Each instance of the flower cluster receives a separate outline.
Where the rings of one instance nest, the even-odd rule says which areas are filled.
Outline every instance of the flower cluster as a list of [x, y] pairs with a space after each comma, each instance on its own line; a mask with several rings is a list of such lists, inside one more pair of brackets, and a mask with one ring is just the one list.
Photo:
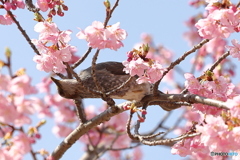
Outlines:
[[210, 11], [209, 12], [208, 16], [204, 19], [200, 19], [195, 25], [198, 29], [199, 35], [204, 38], [209, 39], [217, 38], [218, 37], [222, 38], [226, 38], [230, 36], [230, 34], [235, 32], [239, 32], [239, 22], [240, 11], [235, 7], [237, 6], [232, 5], [227, 8], [221, 8], [220, 6], [216, 5], [213, 4], [215, 3], [211, 3], [207, 6], [206, 10]]
[[165, 70], [162, 66], [158, 61], [154, 61], [153, 59], [147, 58], [147, 54], [149, 49], [148, 45], [144, 45], [140, 46], [138, 50], [137, 49], [133, 49], [133, 50], [127, 53], [128, 54], [128, 58], [127, 61], [124, 61], [123, 64], [125, 66], [124, 71], [132, 76], [138, 75], [136, 76], [140, 77], [137, 79], [137, 83], [139, 84], [147, 82], [154, 83], [159, 80], [162, 76], [162, 75]]
[[[63, 5], [64, 1], [60, 0], [37, 0], [37, 6], [41, 11], [46, 12], [49, 8], [50, 10], [48, 14], [48, 17], [51, 17], [56, 15], [56, 14], [60, 16], [64, 16], [64, 12], [62, 11], [68, 11], [68, 7], [64, 4]], [[57, 8], [57, 12], [56, 10], [55, 8]]]
[[[22, 126], [31, 124], [31, 120], [30, 116], [31, 116], [38, 111], [42, 110], [47, 110], [47, 107], [45, 108], [42, 106], [37, 109], [36, 106], [37, 102], [35, 99], [27, 98], [25, 97], [37, 93], [37, 89], [31, 85], [31, 78], [25, 74], [17, 76], [14, 78], [10, 78], [12, 77], [2, 74], [0, 76], [0, 90], [1, 88], [0, 95], [0, 126], [1, 130], [0, 137], [3, 142], [0, 148], [0, 155], [1, 159], [23, 159], [24, 155], [30, 152], [32, 144], [36, 142], [36, 140], [42, 138], [38, 131], [37, 127], [33, 130], [35, 131], [28, 134], [23, 132], [23, 130], [19, 129], [14, 129], [14, 127], [24, 128]], [[39, 127], [44, 123], [42, 123], [37, 126]]]
[[13, 21], [9, 15], [7, 14], [3, 15], [0, 15], [0, 24], [5, 25], [10, 25], [14, 22]]
[[98, 21], [94, 21], [91, 26], [89, 26], [83, 30], [76, 34], [79, 39], [84, 39], [87, 41], [89, 46], [93, 48], [103, 49], [108, 48], [114, 50], [116, 50], [123, 46], [122, 40], [126, 39], [127, 34], [126, 31], [120, 28], [120, 24], [119, 22], [115, 24], [110, 26], [104, 27], [103, 23]]
[[[235, 90], [235, 86], [231, 83], [229, 83], [227, 79], [223, 77], [222, 76], [216, 79], [212, 76], [210, 72], [206, 72], [205, 75], [205, 77], [203, 77], [202, 83], [190, 73], [187, 73], [184, 75], [186, 79], [185, 84], [186, 87], [190, 93], [195, 94], [213, 99], [219, 100], [222, 101], [227, 101], [227, 99], [231, 98], [236, 95]], [[194, 109], [195, 109], [207, 114], [218, 115], [221, 113], [222, 109], [220, 109], [206, 105], [200, 104], [193, 104]]]
[[25, 7], [25, 5], [23, 1], [21, 0], [8, 0], [10, 1], [6, 1], [3, 5], [6, 10], [8, 10], [8, 11], [12, 9], [12, 10], [16, 10], [18, 8], [24, 9]]
[[[0, 1], [4, 4], [2, 5], [0, 5], [0, 9], [4, 9], [8, 11], [12, 10], [16, 10], [18, 8], [24, 9], [25, 7], [25, 5], [23, 1], [21, 0], [10, 0], [6, 1]], [[5, 15], [0, 15], [0, 24], [5, 25], [11, 25], [13, 22], [12, 18], [6, 13]]]
[[234, 39], [230, 42], [232, 42], [233, 46], [226, 46], [227, 49], [229, 49], [229, 51], [232, 56], [232, 57], [237, 58], [238, 58], [239, 62], [240, 60], [240, 46], [239, 42], [235, 39]]
[[[117, 115], [111, 118], [111, 120], [101, 124], [94, 128], [89, 131], [88, 134], [83, 135], [80, 139], [80, 141], [87, 144], [91, 139], [91, 145], [96, 146], [102, 146], [105, 148], [124, 148], [129, 147], [130, 143], [128, 136], [125, 130], [126, 130], [125, 126], [127, 122], [128, 116], [129, 115], [125, 112], [122, 113]], [[85, 110], [87, 118], [88, 119], [90, 119], [96, 116], [104, 110], [106, 109], [106, 105], [101, 105], [103, 106], [98, 109], [93, 106], [88, 106]], [[109, 159], [122, 159], [119, 157], [123, 157], [121, 150], [117, 151], [111, 151], [108, 153], [111, 158]], [[135, 155], [135, 153], [138, 149], [138, 153], [139, 154], [139, 149], [135, 148], [133, 151], [133, 155], [135, 158], [135, 156], [139, 158], [137, 159], [141, 159], [139, 155]]]
[[33, 59], [37, 64], [37, 69], [47, 72], [53, 71], [57, 73], [62, 73], [64, 72], [66, 67], [63, 62], [69, 62], [71, 59], [73, 52], [75, 52], [75, 48], [74, 47], [67, 44], [70, 40], [70, 36], [71, 32], [70, 30], [64, 31], [60, 31], [55, 23], [53, 23], [45, 21], [46, 22], [40, 22], [36, 24], [34, 29], [35, 31], [40, 33], [38, 41], [37, 39], [33, 39], [32, 41], [38, 48], [41, 55], [35, 55]]
[[[234, 151], [238, 152], [240, 146], [239, 143], [239, 136], [240, 126], [239, 119], [234, 118], [231, 114], [227, 114], [226, 112], [220, 116], [206, 115], [200, 112], [197, 114], [200, 114], [196, 116], [197, 113], [188, 111], [184, 116], [189, 122], [194, 120], [195, 124], [194, 126], [194, 130], [201, 133], [201, 135], [186, 139], [175, 144], [172, 148], [172, 154], [177, 154], [184, 157], [190, 155], [195, 159], [207, 159], [211, 160], [213, 158], [208, 154], [211, 152], [227, 152]], [[183, 134], [189, 131], [189, 128], [185, 127], [185, 131], [180, 134]], [[238, 157], [233, 156], [233, 159]], [[195, 116], [194, 119], [191, 117]]]

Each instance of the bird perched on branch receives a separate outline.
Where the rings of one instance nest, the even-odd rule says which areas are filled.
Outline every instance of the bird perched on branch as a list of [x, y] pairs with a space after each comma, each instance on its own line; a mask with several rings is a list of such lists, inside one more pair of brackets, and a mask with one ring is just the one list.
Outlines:
[[[116, 62], [105, 62], [96, 64], [95, 71], [96, 78], [102, 90], [105, 94], [110, 93], [108, 96], [114, 99], [123, 99], [131, 101], [135, 100], [135, 101], [139, 102], [144, 96], [149, 95], [153, 93], [153, 85], [147, 82], [145, 83], [139, 84], [136, 82], [137, 76], [132, 77], [128, 83], [125, 82], [129, 80], [130, 76], [123, 71], [124, 67], [122, 63]], [[93, 67], [90, 67], [80, 72], [79, 77], [81, 79], [81, 83], [75, 79], [64, 79], [58, 80], [52, 77], [51, 77], [54, 82], [57, 86], [59, 94], [63, 97], [68, 99], [87, 98], [102, 98], [101, 94], [99, 94], [99, 90], [97, 88], [92, 75], [91, 71]], [[163, 107], [162, 107], [164, 110], [169, 110]], [[127, 83], [121, 87], [120, 86], [125, 83]]]
[[[61, 96], [69, 99], [82, 98], [101, 98], [101, 95], [93, 92], [98, 90], [94, 81], [91, 73], [92, 67], [90, 67], [80, 72], [80, 74], [78, 75], [82, 82], [82, 84], [75, 79], [66, 79], [58, 80], [52, 77], [52, 79], [58, 87], [58, 91]], [[130, 76], [123, 71], [124, 67], [122, 63], [118, 62], [105, 62], [96, 64], [96, 78], [99, 84], [105, 93], [110, 92], [117, 88], [128, 80]], [[138, 84], [136, 82], [137, 76], [133, 78], [125, 85], [111, 94], [110, 93], [110, 97], [114, 99], [123, 99], [132, 101], [133, 100], [140, 101], [144, 96], [152, 93], [152, 84], [148, 83]], [[91, 91], [87, 91], [88, 88]]]

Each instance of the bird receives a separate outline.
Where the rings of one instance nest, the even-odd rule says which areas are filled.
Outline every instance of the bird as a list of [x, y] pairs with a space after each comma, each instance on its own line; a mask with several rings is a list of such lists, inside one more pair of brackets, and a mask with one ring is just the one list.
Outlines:
[[[92, 67], [82, 70], [78, 76], [81, 79], [82, 83], [79, 82], [75, 79], [63, 79], [59, 80], [51, 77], [52, 81], [56, 84], [58, 89], [58, 93], [63, 97], [68, 99], [85, 98], [101, 98], [101, 94], [95, 93], [93, 92], [98, 90], [96, 86], [91, 73]], [[123, 71], [124, 67], [122, 63], [109, 61], [110, 62], [105, 62], [96, 64], [96, 78], [100, 85], [103, 89], [105, 93], [110, 92], [115, 89], [121, 85], [129, 79], [130, 75]], [[122, 99], [130, 101], [140, 101], [143, 97], [152, 93], [153, 85], [149, 83], [138, 84], [135, 80], [139, 77], [134, 75], [127, 84], [122, 87], [111, 94], [110, 93], [110, 98], [117, 99]], [[87, 87], [89, 90], [91, 91], [87, 91]]]
[[[138, 76], [133, 76], [128, 83], [119, 88], [117, 88], [126, 82], [131, 76], [124, 71], [124, 65], [119, 62], [107, 61], [109, 62], [104, 62], [96, 64], [95, 69], [95, 74], [96, 78], [104, 93], [107, 93], [116, 90], [108, 95], [113, 99], [122, 99], [130, 101], [140, 102], [145, 96], [153, 94], [153, 87], [154, 85], [148, 82], [143, 82], [145, 83], [138, 84], [136, 80], [137, 80]], [[94, 81], [92, 73], [92, 67], [82, 70], [78, 76], [82, 82], [80, 82], [76, 79], [61, 79], [59, 80], [51, 76], [52, 81], [56, 84], [58, 91], [59, 95], [65, 98], [70, 99], [74, 99], [97, 98], [102, 98], [102, 94], [99, 94], [99, 91]], [[169, 107], [169, 105], [161, 105], [160, 107], [165, 110], [168, 111], [179, 108], [179, 106], [173, 106]], [[164, 94], [162, 91], [158, 91], [159, 94]]]

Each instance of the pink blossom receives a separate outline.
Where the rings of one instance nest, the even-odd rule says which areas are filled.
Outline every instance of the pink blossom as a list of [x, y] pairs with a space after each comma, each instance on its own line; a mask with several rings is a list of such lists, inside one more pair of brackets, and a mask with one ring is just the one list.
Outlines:
[[26, 99], [24, 96], [15, 96], [14, 99], [14, 103], [12, 103], [16, 106], [16, 110], [20, 113], [27, 114], [31, 114], [35, 113], [35, 109], [32, 107], [33, 101], [31, 100]]
[[48, 4], [47, 0], [37, 0], [37, 7], [40, 8], [41, 11], [46, 12], [47, 11], [49, 7], [48, 8]]
[[192, 153], [190, 149], [190, 144], [192, 140], [193, 139], [186, 139], [186, 140], [175, 143], [172, 147], [171, 152], [173, 154], [177, 154], [181, 156], [182, 157], [184, 157], [188, 155], [192, 155], [190, 154]]
[[71, 32], [70, 30], [64, 31], [59, 31], [56, 24], [55, 23], [51, 23], [44, 21], [46, 22], [41, 22], [36, 25], [34, 29], [36, 32], [40, 32], [39, 39], [40, 40], [37, 40], [33, 39], [32, 41], [38, 48], [40, 52], [40, 55], [35, 55], [33, 59], [37, 64], [37, 69], [47, 72], [53, 71], [57, 73], [64, 73], [66, 67], [63, 63], [63, 62], [67, 62], [71, 60], [72, 56], [73, 48], [74, 47], [67, 44], [70, 40], [70, 36]]
[[204, 84], [205, 87], [209, 89], [207, 90], [212, 90], [213, 93], [214, 91], [215, 96], [218, 97], [219, 101], [221, 99], [222, 101], [226, 101], [227, 99], [227, 98], [226, 94], [228, 90], [228, 86], [229, 82], [227, 82], [225, 78], [221, 76], [222, 77], [220, 77], [217, 79], [213, 81], [209, 81]]
[[14, 106], [2, 95], [0, 95], [0, 122], [5, 123], [14, 123], [14, 120], [19, 117], [19, 113], [16, 111], [15, 106]]
[[11, 80], [10, 76], [6, 75], [0, 74], [0, 90], [5, 90], [6, 92], [9, 88], [9, 83]]
[[14, 160], [14, 157], [11, 157], [8, 153], [8, 149], [4, 148], [0, 148], [0, 156], [2, 160]]
[[55, 94], [53, 95], [49, 95], [45, 96], [44, 101], [45, 99], [45, 102], [49, 105], [51, 105], [55, 107], [60, 108], [68, 106], [75, 106], [74, 102], [72, 100], [61, 97], [59, 94]]
[[54, 134], [59, 137], [66, 137], [71, 133], [73, 129], [67, 126], [59, 124], [55, 125], [52, 129], [53, 134]]
[[227, 49], [229, 49], [230, 53], [234, 58], [238, 58], [239, 61], [240, 59], [240, 46], [239, 42], [235, 39], [234, 39], [230, 42], [232, 42], [233, 46], [226, 46]]
[[21, 75], [23, 76], [19, 76], [11, 80], [9, 88], [9, 90], [17, 95], [26, 95], [33, 94], [37, 93], [37, 91], [35, 87], [31, 86], [31, 79], [30, 77], [26, 75]]
[[121, 41], [125, 39], [127, 35], [126, 31], [122, 29], [120, 29], [119, 24], [121, 23], [117, 23], [111, 26], [107, 26], [105, 29], [103, 23], [98, 21], [94, 21], [91, 26], [86, 27], [86, 29], [79, 32], [78, 32], [76, 36], [80, 39], [85, 39], [90, 47], [95, 48], [102, 49], [107, 48], [111, 49], [116, 50], [123, 46], [123, 44]]
[[11, 7], [13, 5], [9, 2], [5, 2], [4, 4], [4, 8], [9, 11], [10, 9], [11, 11]]
[[108, 32], [109, 30], [110, 35], [106, 35], [108, 36], [112, 39], [115, 39], [119, 41], [126, 39], [127, 35], [127, 32], [125, 30], [121, 29], [120, 28], [120, 22], [119, 22], [115, 24], [114, 24], [109, 27], [107, 27]]
[[218, 37], [222, 38], [226, 38], [230, 36], [231, 33], [235, 32], [235, 30], [237, 27], [239, 23], [238, 16], [239, 18], [239, 11], [235, 11], [237, 10], [233, 7], [228, 8], [230, 9], [217, 9], [210, 13], [207, 18], [203, 19], [201, 19], [197, 22], [195, 26], [198, 28], [199, 35], [204, 38], [210, 39]]
[[16, 4], [18, 8], [24, 9], [25, 7], [25, 5], [23, 1], [21, 0], [16, 0]]
[[48, 104], [44, 103], [46, 102], [38, 98], [32, 98], [31, 101], [32, 99], [32, 103], [31, 105], [38, 114], [39, 118], [51, 117], [53, 116], [51, 110], [49, 109], [51, 109]]
[[36, 85], [36, 86], [40, 92], [43, 92], [50, 93], [50, 85], [52, 84], [52, 80], [48, 77], [44, 77], [40, 83]]
[[31, 138], [29, 138], [26, 134], [22, 133], [20, 133], [20, 134], [14, 137], [13, 137], [12, 141], [13, 143], [13, 147], [12, 145], [9, 151], [9, 155], [15, 157], [16, 155], [21, 156], [22, 156], [28, 153], [29, 151], [30, 153], [31, 147]]
[[[48, 72], [52, 71], [54, 66], [54, 61], [52, 57], [46, 54], [43, 54], [39, 55], [35, 55], [33, 59], [33, 61], [37, 63], [37, 66], [36, 66], [38, 70]], [[62, 68], [59, 69], [62, 70]]]
[[193, 75], [189, 73], [185, 73], [184, 75], [185, 79], [186, 77], [185, 86], [190, 92], [195, 94], [199, 92], [200, 89], [202, 88], [199, 82]]
[[222, 113], [222, 109], [212, 106], [211, 106], [200, 104], [195, 103], [195, 104], [192, 105], [194, 111], [200, 111], [204, 114], [208, 114], [218, 116]]
[[73, 32], [70, 30], [65, 30], [67, 31], [63, 31], [59, 33], [58, 38], [58, 42], [61, 42], [59, 43], [58, 43], [60, 47], [60, 48], [64, 48], [64, 46], [62, 46], [62, 44], [69, 43], [69, 42], [71, 39], [70, 34]]
[[232, 99], [228, 99], [226, 103], [229, 105], [231, 116], [236, 118], [240, 119], [240, 96], [237, 96]]
[[158, 81], [162, 77], [163, 73], [166, 69], [162, 67], [163, 66], [159, 63], [155, 62], [152, 66], [151, 64], [151, 68], [147, 70], [146, 74], [147, 74], [149, 78], [149, 82], [152, 83], [154, 83]]
[[74, 111], [67, 107], [60, 107], [62, 108], [58, 108], [60, 109], [54, 112], [55, 121], [60, 123], [61, 122], [66, 122], [70, 123], [71, 122], [75, 122], [76, 120], [76, 116], [75, 111]]
[[34, 27], [34, 31], [39, 32], [40, 32], [40, 36], [38, 36], [42, 38], [39, 38], [40, 40], [46, 38], [44, 37], [48, 37], [50, 35], [58, 35], [59, 31], [59, 29], [58, 29], [56, 24], [54, 23], [49, 22], [46, 21], [42, 22], [38, 22]]
[[132, 156], [133, 160], [141, 160], [143, 156], [143, 153], [141, 149], [139, 148], [141, 147], [138, 147], [133, 150], [133, 155]]
[[209, 148], [210, 151], [221, 151], [226, 152], [232, 149], [232, 141], [231, 137], [229, 137], [230, 132], [228, 131], [228, 127], [220, 116], [219, 117], [215, 117], [211, 115], [207, 115], [205, 120], [206, 122], [206, 124], [202, 125], [197, 125], [196, 127], [199, 132], [201, 132], [201, 141], [205, 146]]
[[7, 14], [3, 15], [0, 15], [0, 24], [5, 25], [11, 25], [13, 22], [12, 18]]
[[147, 62], [145, 62], [140, 58], [136, 59], [138, 60], [133, 60], [129, 62], [128, 61], [124, 61], [123, 64], [126, 68], [124, 68], [124, 70], [125, 72], [131, 74], [129, 75], [134, 76], [136, 75], [141, 76], [143, 75], [145, 70], [149, 68], [149, 66]]
[[56, 54], [57, 59], [64, 62], [67, 62], [71, 60], [71, 56], [72, 56], [70, 49], [70, 46], [67, 46], [63, 48], [62, 49], [55, 52]]
[[240, 127], [238, 126], [239, 127], [234, 127], [232, 131], [232, 139], [233, 137], [232, 144], [232, 148], [233, 146], [232, 150], [239, 150], [240, 146], [239, 142], [240, 140]]
[[141, 76], [135, 81], [139, 84], [146, 83], [149, 81], [149, 78], [146, 76]]
[[18, 127], [22, 127], [24, 125], [29, 124], [27, 125], [31, 124], [32, 121], [29, 116], [26, 115], [22, 113], [20, 114], [19, 115], [14, 121], [14, 126]]

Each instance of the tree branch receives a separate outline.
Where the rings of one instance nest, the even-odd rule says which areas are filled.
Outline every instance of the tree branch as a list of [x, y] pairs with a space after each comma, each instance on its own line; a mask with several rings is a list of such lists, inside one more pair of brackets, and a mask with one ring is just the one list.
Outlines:
[[92, 49], [92, 47], [89, 47], [85, 54], [82, 56], [84, 57], [82, 57], [76, 62], [72, 65], [72, 69], [74, 69], [80, 65], [87, 57], [91, 51]]
[[158, 87], [161, 81], [166, 74], [177, 65], [183, 61], [187, 56], [194, 52], [198, 49], [199, 49], [205, 44], [210, 41], [208, 39], [204, 39], [204, 40], [200, 42], [200, 43], [196, 45], [190, 50], [184, 53], [183, 56], [182, 56], [175, 61], [171, 63], [169, 67], [167, 69], [163, 74], [162, 78], [154, 84], [154, 95], [157, 95], [158, 91]]
[[157, 96], [151, 95], [145, 96], [141, 101], [142, 105], [144, 103], [155, 102], [159, 101], [174, 102], [186, 102], [191, 104], [196, 103], [204, 104], [207, 105], [216, 107], [221, 109], [225, 109], [228, 110], [227, 104], [224, 102], [208, 98], [193, 94], [162, 94]]
[[107, 109], [103, 112], [102, 113], [83, 124], [81, 124], [64, 139], [55, 149], [52, 153], [51, 155], [54, 160], [56, 160], [60, 159], [67, 150], [83, 135], [89, 131], [91, 129], [104, 122], [109, 120], [112, 117], [124, 111], [123, 106], [129, 105], [129, 102], [125, 102], [114, 107], [111, 107]]
[[10, 16], [17, 26], [19, 30], [22, 34], [26, 40], [29, 44], [36, 54], [40, 55], [39, 51], [38, 50], [35, 45], [31, 42], [31, 40], [24, 29], [22, 28], [20, 24], [16, 19], [12, 13], [11, 11], [7, 11], [7, 12]]

